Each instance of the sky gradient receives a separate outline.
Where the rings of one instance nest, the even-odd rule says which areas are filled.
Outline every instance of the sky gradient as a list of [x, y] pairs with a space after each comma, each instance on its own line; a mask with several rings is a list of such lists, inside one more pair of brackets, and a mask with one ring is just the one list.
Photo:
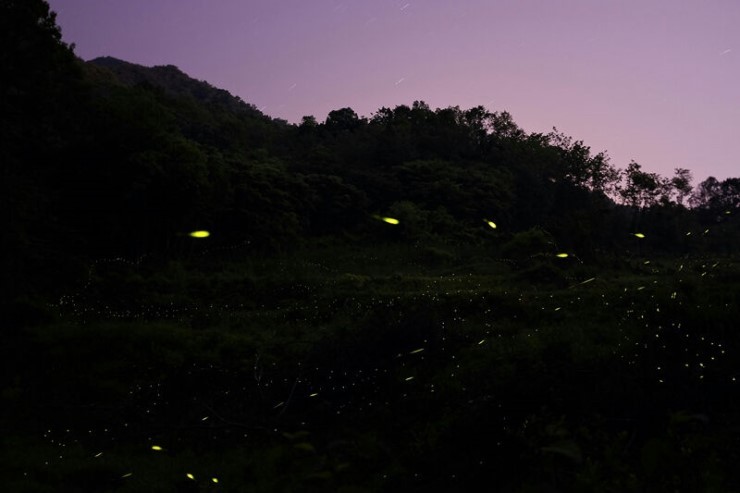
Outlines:
[[677, 167], [690, 168], [697, 183], [711, 175], [721, 179], [740, 176], [740, 3], [736, 0], [345, 0], [49, 0], [66, 42], [76, 44], [75, 54], [86, 60], [106, 55], [148, 66], [174, 64], [189, 75], [230, 91], [271, 116], [298, 123], [303, 115], [313, 115], [321, 122], [331, 110], [349, 106], [362, 116], [371, 116], [377, 109], [424, 100], [433, 108], [459, 105], [463, 110], [480, 104], [492, 111], [508, 110], [526, 132], [548, 132], [554, 127], [591, 147], [594, 152], [607, 150], [615, 166], [623, 168], [633, 159], [646, 170], [670, 176]]

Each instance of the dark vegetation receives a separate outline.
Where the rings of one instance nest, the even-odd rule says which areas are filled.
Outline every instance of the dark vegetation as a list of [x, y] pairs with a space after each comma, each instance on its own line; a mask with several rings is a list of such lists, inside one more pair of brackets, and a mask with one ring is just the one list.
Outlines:
[[[740, 179], [708, 179], [693, 188], [688, 169], [666, 179], [631, 162], [624, 171], [612, 166], [607, 157], [560, 133], [526, 134], [505, 111], [432, 109], [422, 102], [380, 110], [367, 119], [344, 107], [320, 123], [308, 115], [299, 126], [271, 118], [224, 91], [190, 78], [173, 66], [146, 68], [107, 57], [82, 63], [65, 44], [45, 1], [0, 0], [0, 106], [2, 181], [2, 364], [0, 434], [3, 491], [468, 491], [482, 483], [494, 491], [740, 491], [740, 402], [738, 398], [740, 293]], [[188, 236], [194, 229], [212, 232], [205, 240]]]

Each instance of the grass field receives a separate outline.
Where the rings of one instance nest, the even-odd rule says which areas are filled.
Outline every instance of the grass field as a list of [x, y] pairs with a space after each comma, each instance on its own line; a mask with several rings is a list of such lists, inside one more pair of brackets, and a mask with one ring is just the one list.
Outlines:
[[489, 484], [491, 491], [740, 491], [736, 464], [740, 463], [740, 336], [736, 327], [740, 314], [740, 261], [735, 258], [610, 258], [593, 264], [574, 258], [532, 258], [525, 262], [490, 257], [483, 249], [427, 246], [317, 244], [297, 252], [264, 258], [239, 249], [194, 253], [184, 259], [102, 259], [91, 266], [88, 283], [70, 288], [54, 304], [35, 308], [33, 319], [10, 330], [3, 346], [2, 437], [3, 491], [471, 491], [472, 485]]

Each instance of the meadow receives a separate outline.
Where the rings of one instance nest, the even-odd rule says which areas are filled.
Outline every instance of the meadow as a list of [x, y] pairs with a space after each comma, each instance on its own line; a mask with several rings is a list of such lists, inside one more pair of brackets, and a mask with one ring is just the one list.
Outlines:
[[291, 253], [258, 256], [244, 247], [196, 251], [183, 258], [102, 259], [91, 264], [87, 280], [48, 306], [35, 308], [36, 322], [14, 332], [2, 351], [8, 380], [2, 391], [6, 491], [84, 491], [465, 491], [479, 483], [498, 491], [734, 491], [740, 488], [734, 466], [739, 459], [738, 336], [740, 265], [735, 257], [614, 257], [591, 265], [576, 258], [533, 258], [523, 263], [489, 256], [485, 249], [387, 243], [375, 245], [318, 241]]

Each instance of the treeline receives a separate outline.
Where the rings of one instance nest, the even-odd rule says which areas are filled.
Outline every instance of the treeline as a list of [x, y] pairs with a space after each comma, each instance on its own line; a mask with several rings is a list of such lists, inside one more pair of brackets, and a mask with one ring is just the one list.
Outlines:
[[[636, 232], [647, 235], [642, 247], [682, 253], [688, 248], [731, 248], [740, 238], [737, 222], [732, 220], [740, 205], [740, 178], [720, 182], [712, 177], [693, 188], [689, 170], [679, 168], [671, 178], [647, 172], [634, 161], [624, 171], [614, 167], [605, 153], [594, 154], [588, 146], [554, 130], [548, 134], [523, 132], [506, 111], [452, 107], [433, 110], [423, 102], [382, 109], [364, 119], [348, 107], [332, 111], [323, 123], [307, 115], [298, 126], [265, 116], [256, 108], [204, 82], [193, 80], [173, 66], [146, 68], [107, 57], [82, 63], [64, 41], [46, 2], [0, 0], [0, 31], [5, 47], [1, 83], [2, 169], [4, 293], [45, 292], [62, 280], [79, 279], [87, 259], [113, 255], [180, 254], [194, 247], [187, 233], [200, 229], [212, 231], [211, 245], [245, 244], [258, 253], [291, 249], [307, 237], [326, 236], [370, 242], [379, 240], [454, 244], [487, 243], [497, 252], [523, 251], [510, 245], [529, 244], [531, 252], [570, 250], [584, 258], [634, 246]], [[689, 244], [688, 232], [704, 236], [701, 244]], [[400, 223], [392, 228], [377, 217], [394, 217]]]

